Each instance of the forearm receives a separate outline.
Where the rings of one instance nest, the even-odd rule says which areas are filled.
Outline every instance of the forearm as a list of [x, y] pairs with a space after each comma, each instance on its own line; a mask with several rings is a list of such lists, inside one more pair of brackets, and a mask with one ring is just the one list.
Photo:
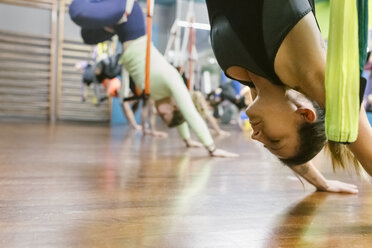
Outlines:
[[135, 119], [134, 113], [133, 112], [131, 108], [130, 107], [128, 102], [123, 102], [122, 108], [123, 106], [123, 111], [127, 119], [132, 127], [136, 128], [138, 124], [137, 123]]
[[220, 133], [222, 131], [218, 124], [216, 119], [211, 115], [208, 113], [206, 116], [206, 118], [210, 124], [214, 131], [217, 131], [215, 132]]
[[141, 130], [145, 131], [146, 129], [146, 124], [148, 116], [147, 102], [146, 104], [144, 100], [141, 113], [142, 128], [144, 128]]
[[149, 119], [150, 129], [154, 131], [156, 130], [156, 123], [155, 125], [156, 121], [155, 116], [154, 105], [153, 101], [150, 101], [149, 99], [148, 106], [148, 111], [150, 115]]
[[308, 182], [318, 189], [323, 191], [328, 189], [327, 181], [317, 168], [314, 165], [311, 161], [307, 162], [307, 163], [295, 166], [291, 166], [290, 168], [295, 172], [302, 177]]

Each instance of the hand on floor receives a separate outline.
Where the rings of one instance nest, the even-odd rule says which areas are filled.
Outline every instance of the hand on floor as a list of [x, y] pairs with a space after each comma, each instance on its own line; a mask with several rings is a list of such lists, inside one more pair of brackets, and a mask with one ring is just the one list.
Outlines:
[[144, 131], [144, 135], [148, 135], [159, 138], [167, 138], [168, 136], [168, 134], [167, 133], [155, 130], [145, 129]]
[[134, 126], [134, 129], [137, 131], [141, 131], [142, 130], [142, 126], [141, 125], [138, 125]]
[[214, 151], [209, 154], [213, 157], [233, 158], [239, 157], [239, 155], [235, 153], [233, 153], [220, 149], [215, 149]]
[[333, 180], [327, 180], [327, 188], [323, 189], [316, 189], [319, 191], [329, 192], [340, 193], [349, 193], [354, 194], [358, 193], [358, 189], [356, 185], [345, 183], [339, 181]]
[[221, 136], [227, 137], [231, 135], [230, 132], [224, 131], [222, 130], [218, 132], [218, 135]]

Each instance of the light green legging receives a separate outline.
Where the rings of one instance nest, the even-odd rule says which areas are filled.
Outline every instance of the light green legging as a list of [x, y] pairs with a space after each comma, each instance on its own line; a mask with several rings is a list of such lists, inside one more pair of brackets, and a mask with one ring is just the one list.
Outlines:
[[[150, 97], [155, 100], [159, 100], [170, 97], [173, 97], [183, 115], [187, 122], [184, 123], [178, 127], [178, 130], [183, 139], [190, 139], [190, 134], [187, 123], [191, 126], [200, 140], [205, 146], [209, 146], [213, 144], [213, 140], [205, 122], [197, 111], [193, 103], [189, 93], [178, 71], [166, 61], [162, 54], [152, 45], [151, 50], [151, 78]], [[120, 62], [128, 72], [139, 89], [144, 89], [145, 73], [145, 68], [146, 46], [147, 36], [142, 36], [131, 43], [125, 50], [121, 57]]]

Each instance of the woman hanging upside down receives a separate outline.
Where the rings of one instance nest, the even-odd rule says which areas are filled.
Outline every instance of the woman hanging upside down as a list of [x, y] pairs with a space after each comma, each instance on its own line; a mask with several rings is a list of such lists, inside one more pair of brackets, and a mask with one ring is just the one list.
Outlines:
[[[249, 117], [253, 130], [252, 138], [260, 142], [284, 163], [310, 181], [314, 179], [315, 173], [311, 160], [322, 149], [326, 142], [324, 122], [325, 100], [325, 84], [326, 48], [314, 15], [314, 1], [308, 0], [250, 0], [242, 1], [206, 0], [207, 4], [211, 26], [211, 39], [213, 49], [219, 64], [229, 77], [251, 87], [253, 101], [248, 107], [246, 112]], [[364, 108], [360, 108], [359, 133], [356, 141], [347, 146], [368, 173], [372, 176], [372, 131], [365, 114]], [[332, 190], [343, 186], [336, 182], [322, 181], [324, 187]], [[340, 151], [336, 156], [336, 160], [343, 162]], [[340, 145], [336, 145], [339, 152]]]
[[[150, 98], [154, 100], [158, 112], [168, 127], [177, 127], [177, 128], [187, 147], [197, 147], [204, 146], [208, 151], [211, 156], [222, 157], [235, 157], [238, 155], [216, 148], [214, 142], [206, 124], [196, 110], [189, 93], [182, 80], [181, 76], [175, 68], [169, 64], [159, 51], [152, 44], [151, 51], [151, 77]], [[133, 7], [130, 11], [126, 10], [126, 12], [121, 20], [97, 29], [93, 27], [82, 29], [82, 36], [85, 42], [89, 44], [95, 44], [102, 41], [102, 39], [110, 39], [113, 35], [117, 34], [123, 45], [123, 52], [120, 62], [132, 78], [139, 89], [144, 89], [146, 50], [146, 45], [147, 37], [145, 31], [144, 15], [138, 3], [134, 2]], [[192, 127], [202, 144], [191, 139], [188, 124]], [[70, 6], [70, 15], [74, 15]], [[122, 0], [121, 4], [127, 3]], [[94, 3], [86, 3], [91, 5]], [[95, 3], [100, 5], [100, 2]]]

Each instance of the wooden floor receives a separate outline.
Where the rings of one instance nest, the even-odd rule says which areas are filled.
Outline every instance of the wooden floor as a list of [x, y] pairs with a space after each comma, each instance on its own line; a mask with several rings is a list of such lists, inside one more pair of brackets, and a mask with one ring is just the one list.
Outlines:
[[[372, 186], [346, 174], [333, 175], [329, 169], [323, 169], [329, 178], [338, 178], [358, 184], [360, 191], [359, 195], [331, 194], [314, 192], [314, 188], [306, 183], [304, 187], [288, 169], [281, 165], [259, 145], [237, 130], [229, 138], [217, 140], [219, 146], [242, 154], [239, 159], [210, 159], [204, 150], [185, 149], [173, 129], [170, 138], [165, 140], [146, 138], [122, 126], [117, 127], [97, 126], [78, 124], [61, 124], [54, 126], [42, 124], [0, 123], [0, 247], [67, 248], [83, 247], [92, 248], [166, 248], [170, 248], [296, 247], [372, 247]], [[329, 163], [318, 158], [322, 165]]]

